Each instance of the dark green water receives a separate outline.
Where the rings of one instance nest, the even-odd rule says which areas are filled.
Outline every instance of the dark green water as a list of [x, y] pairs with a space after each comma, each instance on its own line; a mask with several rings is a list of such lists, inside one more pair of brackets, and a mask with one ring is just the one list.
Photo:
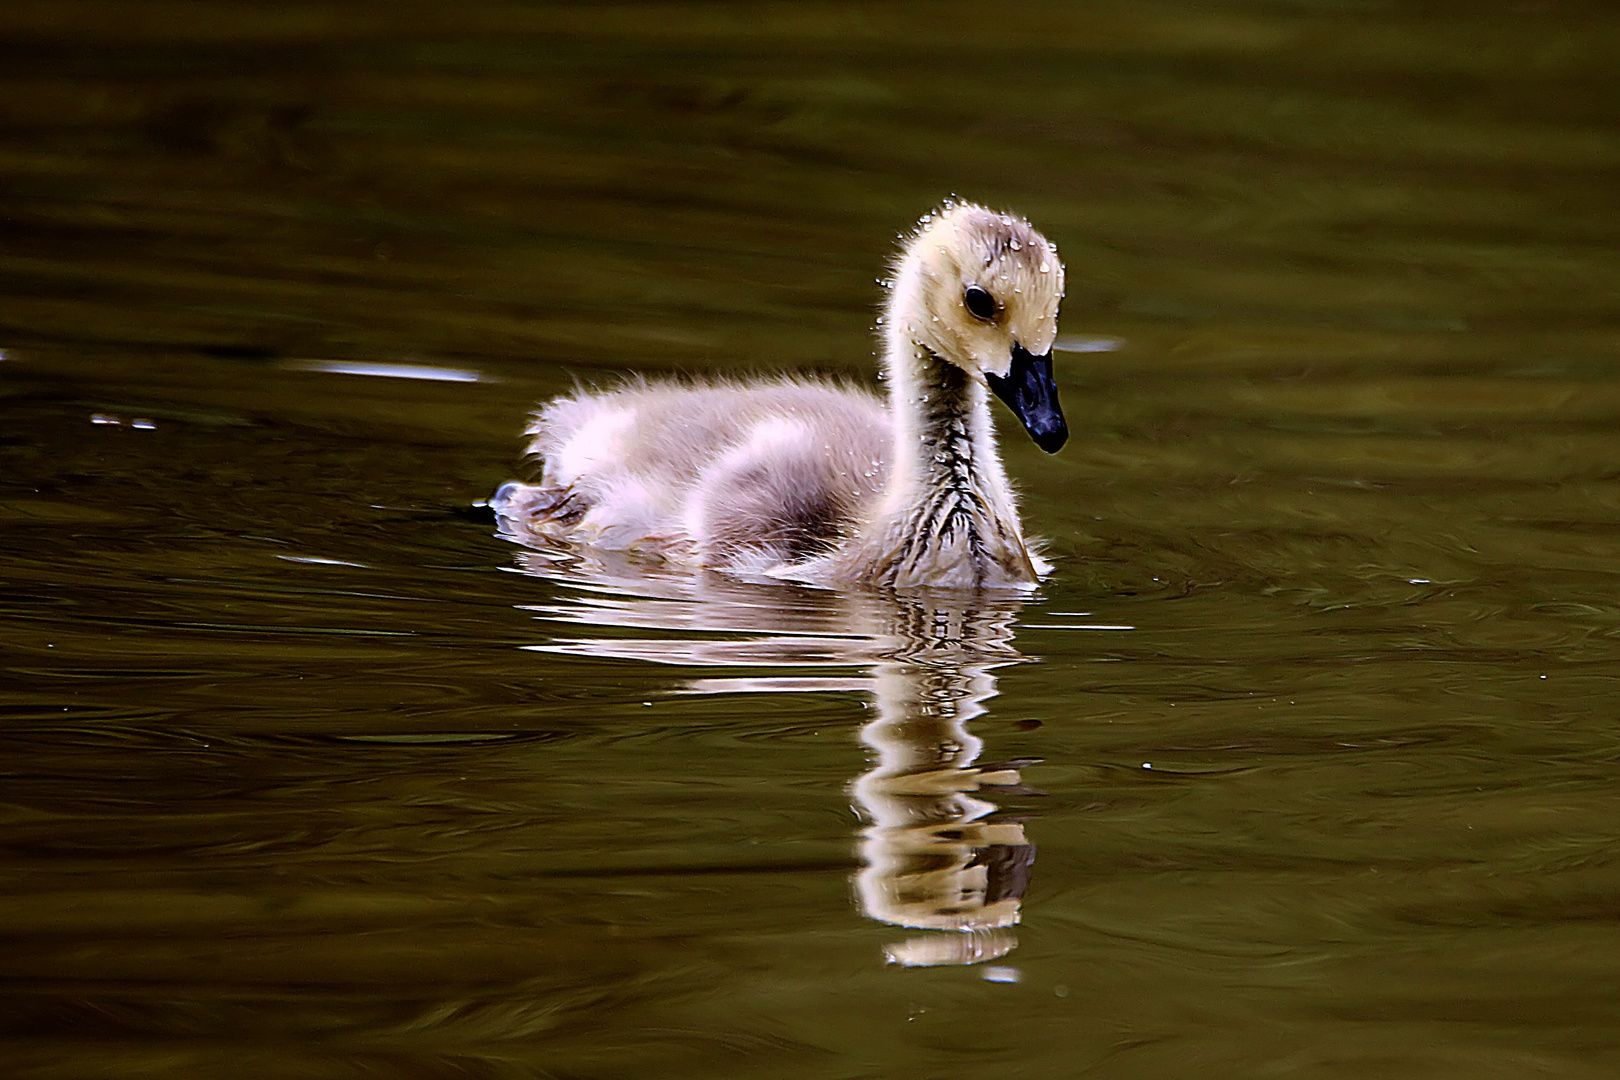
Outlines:
[[[640, 4], [188, 3], [9, 0], [0, 17], [0, 1072], [28, 1078], [658, 1077], [1610, 1077], [1620, 1053], [1620, 16], [1587, 3]], [[501, 541], [472, 505], [519, 471], [519, 431], [536, 400], [626, 372], [810, 369], [870, 379], [878, 276], [899, 232], [948, 192], [1025, 212], [1067, 261], [1066, 342], [1058, 371], [1075, 438], [1053, 459], [1007, 429], [1007, 461], [1059, 568], [1035, 599], [927, 605], [681, 579], [621, 565], [557, 564]]]

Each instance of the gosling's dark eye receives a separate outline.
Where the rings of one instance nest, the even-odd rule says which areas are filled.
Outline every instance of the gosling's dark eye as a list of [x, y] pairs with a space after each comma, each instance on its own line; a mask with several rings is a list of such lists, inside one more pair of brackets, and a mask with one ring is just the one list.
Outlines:
[[988, 321], [994, 317], [996, 312], [996, 302], [989, 292], [977, 285], [968, 285], [964, 291], [963, 300], [965, 306], [972, 315], [981, 320]]

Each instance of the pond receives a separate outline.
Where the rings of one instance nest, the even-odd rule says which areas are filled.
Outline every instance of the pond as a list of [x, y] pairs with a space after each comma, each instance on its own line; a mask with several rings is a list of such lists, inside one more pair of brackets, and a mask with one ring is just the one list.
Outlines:
[[[1620, 1069], [1620, 250], [1620, 18], [1603, 5], [1281, 2], [958, 5], [183, 2], [16, 0], [0, 11], [0, 690], [1, 1053], [12, 1076], [53, 1077], [1163, 1077], [1601, 1077]], [[632, 375], [806, 371], [872, 385], [879, 286], [900, 234], [950, 193], [1023, 212], [1060, 248], [1069, 279], [1056, 360], [1071, 441], [1048, 458], [1000, 411], [1005, 459], [1055, 570], [1033, 595], [893, 596], [762, 585], [582, 552], [566, 558], [503, 540], [484, 502], [504, 480], [529, 475], [520, 433], [537, 402]]]

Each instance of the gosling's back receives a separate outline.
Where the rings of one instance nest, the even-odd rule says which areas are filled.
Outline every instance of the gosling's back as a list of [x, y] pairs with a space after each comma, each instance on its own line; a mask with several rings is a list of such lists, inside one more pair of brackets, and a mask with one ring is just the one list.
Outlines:
[[789, 378], [753, 383], [634, 383], [606, 393], [578, 393], [549, 402], [529, 426], [529, 452], [545, 460], [538, 485], [508, 485], [497, 497], [500, 516], [519, 533], [619, 550], [644, 550], [726, 569], [761, 570], [819, 555], [853, 532], [870, 512], [886, 482], [892, 434], [888, 408], [866, 391]]

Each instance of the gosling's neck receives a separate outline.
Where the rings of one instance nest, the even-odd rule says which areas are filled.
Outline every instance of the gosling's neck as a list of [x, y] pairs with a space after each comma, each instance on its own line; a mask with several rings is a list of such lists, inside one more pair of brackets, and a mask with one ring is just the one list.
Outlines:
[[921, 508], [946, 497], [991, 511], [1010, 500], [1000, 497], [1007, 484], [998, 455], [986, 386], [931, 351], [926, 345], [907, 339], [901, 345], [889, 369], [895, 441], [891, 460], [892, 478], [887, 501], [891, 509]]
[[883, 516], [898, 547], [892, 583], [958, 585], [1015, 584], [1033, 582], [1036, 576], [1022, 534], [1013, 499], [998, 452], [987, 386], [919, 341], [915, 323], [902, 314], [904, 279], [891, 299], [886, 328], [885, 369], [890, 392], [894, 442], [889, 483], [883, 502]]

